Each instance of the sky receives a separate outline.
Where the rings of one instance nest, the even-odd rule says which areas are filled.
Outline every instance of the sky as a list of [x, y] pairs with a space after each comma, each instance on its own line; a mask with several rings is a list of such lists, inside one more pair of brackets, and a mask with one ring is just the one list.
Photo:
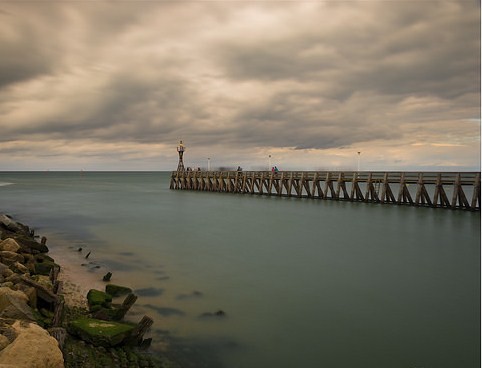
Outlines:
[[186, 146], [184, 165], [196, 168], [235, 168], [239, 165], [246, 170], [263, 170], [275, 165], [282, 170], [480, 170], [481, 104], [480, 71], [480, 1], [462, 1], [386, 0], [313, 1], [161, 1], [0, 1], [0, 170], [176, 170], [178, 161], [177, 146], [181, 139]]

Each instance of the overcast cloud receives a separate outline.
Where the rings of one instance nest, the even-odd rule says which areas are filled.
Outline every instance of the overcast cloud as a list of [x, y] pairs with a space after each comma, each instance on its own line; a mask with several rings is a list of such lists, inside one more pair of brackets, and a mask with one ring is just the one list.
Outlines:
[[81, 170], [172, 170], [177, 166], [176, 146], [181, 138], [187, 145], [185, 159], [187, 166], [206, 167], [209, 156], [212, 166], [242, 166], [246, 169], [267, 168], [270, 154], [272, 164], [284, 169], [355, 169], [357, 164], [357, 152], [361, 152], [362, 170], [394, 169], [480, 170], [480, 5], [478, 1], [361, 1], [323, 1], [248, 1], [0, 1], [0, 170]]

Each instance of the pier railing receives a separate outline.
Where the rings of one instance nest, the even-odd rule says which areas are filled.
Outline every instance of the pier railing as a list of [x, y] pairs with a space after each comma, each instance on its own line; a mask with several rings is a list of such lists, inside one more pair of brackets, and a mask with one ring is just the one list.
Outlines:
[[341, 171], [282, 171], [278, 172], [262, 171], [175, 171], [171, 173], [170, 189], [252, 194], [277, 196], [351, 201], [432, 207], [438, 208], [461, 209], [475, 211], [480, 210], [480, 172], [387, 172], [375, 171], [371, 172]]

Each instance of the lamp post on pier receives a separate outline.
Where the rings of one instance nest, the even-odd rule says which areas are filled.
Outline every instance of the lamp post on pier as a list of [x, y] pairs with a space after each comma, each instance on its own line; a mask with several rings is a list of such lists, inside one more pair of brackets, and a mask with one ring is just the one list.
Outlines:
[[209, 157], [207, 158], [208, 162], [208, 166], [207, 170], [210, 171], [210, 158]]
[[183, 143], [181, 139], [179, 146], [178, 145], [177, 149], [179, 156], [179, 161], [177, 169], [178, 172], [181, 172], [185, 171], [184, 165], [183, 162], [183, 154], [185, 150], [185, 145], [184, 147]]
[[358, 157], [357, 170], [359, 173], [360, 169], [360, 156], [361, 152], [360, 151], [356, 152], [358, 153]]
[[268, 157], [268, 171], [272, 170], [271, 169], [271, 153]]

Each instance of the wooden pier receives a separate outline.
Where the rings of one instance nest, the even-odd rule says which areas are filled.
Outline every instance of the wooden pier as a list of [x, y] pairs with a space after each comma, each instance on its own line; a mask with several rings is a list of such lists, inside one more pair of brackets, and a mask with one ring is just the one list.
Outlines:
[[480, 187], [480, 172], [378, 172], [328, 171], [282, 171], [278, 172], [260, 171], [175, 171], [171, 173], [170, 189], [234, 193], [333, 200], [418, 206], [479, 211], [481, 198]]

